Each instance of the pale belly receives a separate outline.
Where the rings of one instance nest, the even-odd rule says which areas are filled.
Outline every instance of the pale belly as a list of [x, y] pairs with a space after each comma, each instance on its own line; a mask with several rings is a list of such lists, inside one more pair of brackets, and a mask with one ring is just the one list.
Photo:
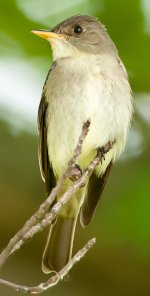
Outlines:
[[88, 74], [80, 77], [73, 75], [72, 79], [68, 79], [69, 83], [63, 80], [63, 77], [60, 77], [59, 84], [56, 85], [53, 83], [47, 92], [47, 96], [49, 104], [47, 120], [48, 128], [47, 138], [48, 146], [48, 151], [52, 166], [57, 176], [60, 176], [66, 167], [68, 162], [72, 156], [82, 130], [83, 123], [89, 119], [91, 123], [89, 132], [84, 142], [82, 154], [79, 160], [80, 165], [85, 168], [96, 152], [97, 147], [103, 146], [109, 141], [116, 141], [116, 143], [111, 151], [107, 155], [105, 161], [102, 166], [98, 166], [99, 173], [103, 173], [110, 161], [116, 158], [122, 150], [125, 142], [127, 129], [130, 119], [127, 101], [123, 96], [130, 96], [130, 94], [124, 90], [123, 86], [114, 85], [111, 81], [106, 82], [103, 76], [92, 76]]

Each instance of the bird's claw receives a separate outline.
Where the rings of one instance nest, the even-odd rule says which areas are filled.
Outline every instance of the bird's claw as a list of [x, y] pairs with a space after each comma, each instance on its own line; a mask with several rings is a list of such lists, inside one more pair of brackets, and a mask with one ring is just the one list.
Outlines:
[[105, 146], [98, 147], [97, 150], [97, 156], [99, 156], [101, 160], [101, 165], [103, 160], [105, 161], [105, 155], [111, 148], [112, 150], [112, 148], [116, 141], [115, 140], [111, 142], [110, 140]]
[[105, 147], [103, 146], [99, 147], [97, 149], [97, 155], [100, 155], [101, 159], [101, 165], [104, 159], [105, 162], [105, 153], [106, 155]]

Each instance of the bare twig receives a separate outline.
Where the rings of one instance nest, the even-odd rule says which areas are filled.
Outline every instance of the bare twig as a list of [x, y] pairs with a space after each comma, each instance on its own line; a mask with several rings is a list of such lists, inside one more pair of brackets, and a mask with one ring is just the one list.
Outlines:
[[[70, 178], [71, 169], [75, 167], [76, 161], [82, 152], [82, 148], [83, 142], [88, 132], [90, 124], [89, 119], [83, 126], [81, 135], [78, 142], [72, 158], [69, 162], [67, 168], [59, 180], [56, 186], [46, 200], [40, 207], [38, 211], [27, 221], [23, 227], [10, 241], [0, 256], [0, 269], [8, 257], [17, 250], [21, 247], [24, 242], [38, 232], [44, 229], [47, 225], [51, 224], [54, 219], [59, 212], [61, 207], [68, 202], [74, 192], [76, 192], [80, 187], [84, 186], [87, 180], [97, 165], [101, 163], [104, 157], [104, 154], [108, 152], [112, 147], [113, 143], [108, 142], [102, 149], [97, 149], [97, 154], [91, 162], [78, 180], [73, 182], [71, 186], [68, 189], [51, 208], [50, 207], [58, 194], [62, 189], [65, 182], [67, 178]], [[35, 287], [29, 287], [20, 285], [1, 279], [0, 280], [1, 285], [9, 286], [19, 291], [29, 292], [33, 294], [40, 293], [45, 290], [55, 285], [68, 273], [75, 263], [81, 259], [93, 245], [95, 243], [95, 239], [92, 239], [73, 257], [61, 271], [53, 276], [46, 282], [39, 285]], [[50, 212], [47, 211], [50, 209]]]
[[68, 163], [69, 168], [70, 167], [75, 165], [77, 158], [81, 155], [82, 151], [82, 146], [86, 136], [87, 136], [87, 134], [89, 130], [90, 124], [90, 120], [88, 120], [83, 124], [82, 131], [82, 132], [79, 138], [78, 143], [74, 151], [74, 154], [72, 158]]
[[58, 282], [64, 278], [69, 272], [75, 264], [76, 263], [84, 257], [85, 255], [91, 248], [95, 243], [95, 238], [93, 238], [81, 249], [75, 254], [72, 258], [61, 271], [52, 276], [44, 283], [40, 283], [39, 285], [32, 287], [30, 287], [13, 283], [5, 280], [4, 279], [0, 279], [0, 285], [7, 286], [8, 286], [18, 291], [27, 293], [36, 294], [40, 293], [58, 284]]
[[37, 224], [39, 225], [41, 220], [46, 213], [49, 209], [51, 204], [52, 204], [56, 197], [58, 195], [62, 188], [66, 179], [70, 173], [70, 167], [74, 164], [81, 153], [82, 147], [83, 142], [88, 132], [90, 124], [89, 120], [83, 124], [82, 132], [77, 145], [74, 151], [74, 153], [72, 159], [68, 162], [68, 167], [63, 174], [59, 180], [55, 188], [53, 188], [53, 189], [48, 197], [45, 202], [41, 205], [39, 209], [25, 224], [21, 230], [17, 232], [13, 238], [10, 241], [7, 246], [0, 255], [0, 270], [3, 265], [9, 256], [11, 254], [18, 249], [19, 249], [22, 244], [26, 239], [24, 239], [25, 234], [29, 232], [33, 226]]

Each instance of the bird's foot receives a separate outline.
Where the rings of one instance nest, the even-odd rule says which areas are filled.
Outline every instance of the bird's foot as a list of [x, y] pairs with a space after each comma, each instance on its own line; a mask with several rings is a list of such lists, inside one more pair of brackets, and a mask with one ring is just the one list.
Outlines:
[[106, 154], [105, 147], [103, 146], [99, 147], [97, 149], [97, 156], [98, 154], [101, 158], [101, 165], [104, 160], [105, 162], [105, 152]]
[[112, 147], [112, 146], [115, 142], [116, 141], [112, 142], [109, 141], [105, 146], [98, 147], [97, 150], [97, 155], [100, 156], [101, 160], [101, 165], [104, 160], [105, 162], [105, 155]]
[[75, 164], [74, 166], [70, 167], [69, 178], [72, 182], [79, 180], [82, 176], [83, 173], [82, 170], [79, 165]]

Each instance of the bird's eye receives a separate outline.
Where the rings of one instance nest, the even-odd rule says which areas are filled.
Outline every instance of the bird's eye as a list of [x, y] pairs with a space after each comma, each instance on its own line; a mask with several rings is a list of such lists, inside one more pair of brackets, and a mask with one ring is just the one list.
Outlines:
[[75, 33], [79, 34], [83, 32], [83, 28], [80, 26], [78, 25], [74, 27], [74, 33]]

